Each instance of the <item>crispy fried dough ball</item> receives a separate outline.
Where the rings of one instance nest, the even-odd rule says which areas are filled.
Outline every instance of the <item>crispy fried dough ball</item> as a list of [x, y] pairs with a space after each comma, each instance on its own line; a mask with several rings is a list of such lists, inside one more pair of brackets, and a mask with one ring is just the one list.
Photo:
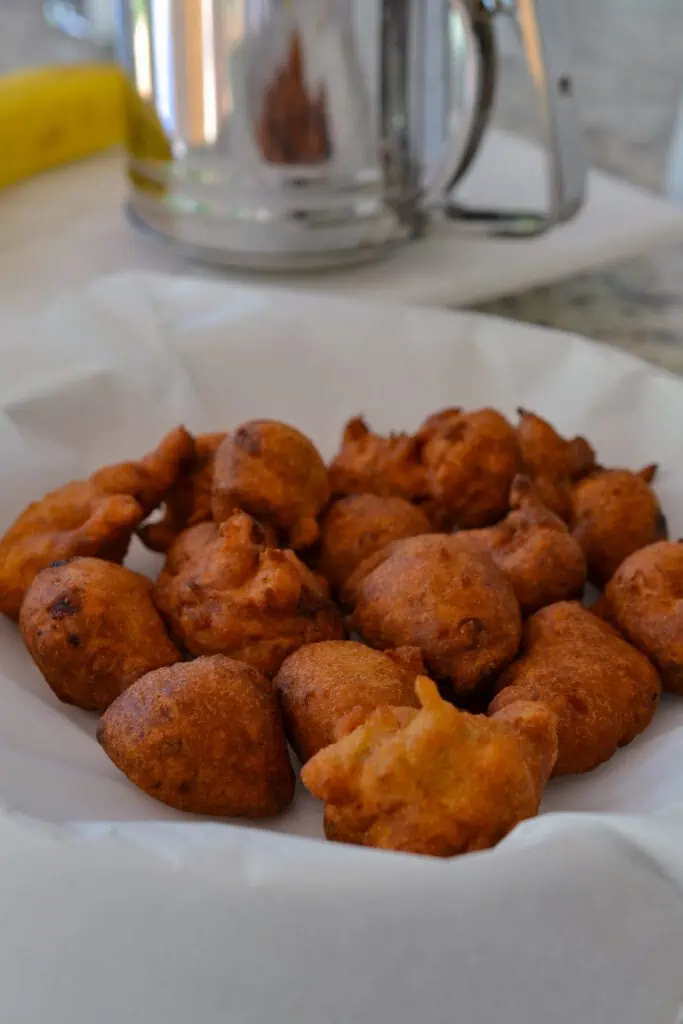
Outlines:
[[605, 470], [594, 473], [575, 485], [572, 492], [572, 531], [585, 553], [590, 579], [598, 585], [605, 584], [625, 559], [636, 550], [667, 537], [667, 523], [653, 490], [649, 486], [656, 473], [656, 466], [650, 466], [638, 473], [622, 470]]
[[79, 555], [100, 558], [120, 563], [126, 555], [132, 534], [141, 521], [160, 503], [192, 457], [194, 449], [193, 439], [181, 426], [164, 437], [158, 448], [138, 462], [123, 463], [102, 468], [86, 480], [71, 482], [52, 492], [27, 507], [0, 540], [0, 612], [17, 620], [24, 595], [36, 575], [55, 561], [69, 559]]
[[520, 420], [517, 430], [524, 470], [531, 478], [545, 506], [567, 522], [571, 516], [571, 484], [596, 469], [595, 451], [583, 437], [577, 437], [568, 441], [559, 435], [551, 425], [540, 417], [524, 409], [518, 409]]
[[448, 682], [455, 695], [469, 694], [490, 679], [514, 657], [519, 647], [521, 632], [520, 609], [509, 581], [488, 555], [472, 552], [453, 535], [427, 535], [396, 542], [379, 554], [373, 567], [366, 562], [357, 573], [349, 597], [355, 603], [350, 625], [373, 646], [381, 649], [409, 646], [419, 647], [429, 670], [436, 679]]
[[431, 525], [425, 513], [418, 507], [401, 498], [366, 494], [349, 496], [333, 503], [321, 521], [321, 534], [316, 567], [335, 589], [340, 588], [362, 562], [393, 541], [431, 532]]
[[170, 639], [152, 601], [152, 584], [149, 580], [118, 565], [97, 559], [78, 558], [44, 570], [36, 577], [28, 591], [20, 612], [21, 633], [28, 651], [54, 693], [64, 702], [77, 705], [87, 710], [103, 711], [129, 686], [145, 673], [178, 662], [182, 656]]
[[537, 814], [544, 785], [551, 772], [557, 752], [556, 722], [552, 713], [540, 705], [522, 704], [492, 719], [465, 713], [442, 700], [434, 683], [424, 678], [417, 681], [422, 710], [384, 707], [374, 712], [365, 723], [333, 745], [321, 750], [302, 770], [302, 780], [309, 790], [325, 803], [325, 830], [328, 838], [340, 842], [442, 857], [449, 857], [494, 846], [521, 821]]
[[549, 604], [580, 597], [586, 580], [586, 564], [582, 549], [561, 519], [546, 508], [528, 478], [519, 476], [513, 484], [510, 501], [513, 510], [499, 525], [478, 531], [464, 531], [457, 535], [459, 540], [476, 550], [488, 552], [511, 582], [523, 614], [528, 615]]
[[656, 671], [645, 657], [627, 643], [611, 627], [577, 603], [560, 603], [541, 610], [527, 621], [522, 656], [503, 673], [498, 685], [499, 692], [489, 710], [497, 712], [519, 701], [539, 701], [553, 710], [558, 718], [559, 753], [555, 775], [587, 772], [611, 758], [619, 747], [627, 745], [650, 724], [658, 704], [661, 686]]
[[665, 689], [683, 696], [683, 543], [660, 542], [637, 551], [622, 563], [607, 586], [605, 596], [609, 617], [630, 642], [646, 655], [658, 670]]
[[145, 516], [161, 504], [180, 476], [184, 473], [194, 457], [195, 449], [194, 439], [183, 426], [177, 426], [163, 438], [158, 447], [138, 461], [122, 463], [100, 469], [91, 476], [89, 483], [97, 492], [109, 494], [129, 494], [139, 503]]
[[146, 524], [139, 529], [138, 533], [142, 541], [150, 550], [165, 553], [181, 532], [191, 526], [210, 520], [212, 516], [212, 496], [214, 461], [217, 450], [228, 435], [224, 433], [198, 435], [195, 439], [195, 453], [185, 471], [178, 479], [165, 498], [163, 518], [157, 522]]
[[302, 645], [322, 640], [343, 638], [344, 632], [339, 611], [330, 599], [325, 582], [311, 572], [292, 552], [269, 548], [264, 530], [248, 514], [238, 513], [219, 527], [211, 523], [200, 524], [181, 534], [169, 552], [166, 565], [156, 585], [155, 599], [173, 634], [190, 653], [197, 655], [221, 653], [245, 662], [269, 677], [275, 674], [286, 657]]
[[381, 497], [400, 497], [410, 501], [420, 501], [426, 499], [425, 474], [420, 461], [420, 447], [416, 439], [406, 434], [392, 434], [386, 437], [371, 432], [365, 421], [359, 417], [349, 421], [344, 430], [341, 449], [330, 465], [330, 487], [334, 497], [358, 494], [374, 494]]
[[216, 453], [214, 467], [213, 516], [217, 523], [224, 522], [241, 509], [276, 529], [291, 548], [298, 550], [315, 544], [319, 534], [317, 517], [328, 502], [330, 494], [327, 470], [318, 452], [310, 440], [294, 428], [276, 421], [260, 420], [243, 424], [223, 442]]
[[286, 809], [293, 799], [295, 781], [272, 685], [254, 669], [219, 654], [157, 670], [141, 678], [113, 703], [101, 720], [97, 740], [116, 766], [137, 786], [151, 797], [179, 810], [204, 815], [257, 818], [275, 815]]
[[520, 467], [519, 447], [515, 430], [502, 415], [490, 408], [468, 413], [453, 409], [437, 414], [426, 421], [417, 435], [421, 448], [421, 457], [427, 473], [427, 486], [433, 509], [439, 511], [433, 517], [443, 527], [477, 528], [491, 525], [507, 513], [510, 487]]
[[329, 641], [302, 647], [285, 661], [275, 679], [289, 740], [302, 764], [324, 747], [334, 742], [340, 725], [351, 718], [359, 725], [373, 710], [382, 705], [417, 707], [415, 680], [424, 670], [419, 650], [413, 647], [380, 653], [353, 641]]

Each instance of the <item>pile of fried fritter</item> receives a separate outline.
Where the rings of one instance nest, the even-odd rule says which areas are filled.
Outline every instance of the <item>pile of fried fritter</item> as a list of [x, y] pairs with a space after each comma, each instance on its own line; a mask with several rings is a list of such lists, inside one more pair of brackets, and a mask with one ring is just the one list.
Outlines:
[[[107, 467], [46, 495], [25, 509], [0, 540], [0, 612], [17, 621], [27, 650], [58, 699], [100, 714], [98, 740], [115, 765], [147, 795], [191, 814], [256, 818], [282, 813], [295, 798], [294, 751], [305, 787], [323, 802], [326, 836], [341, 842], [447, 857], [492, 846], [537, 810], [550, 777], [591, 771], [636, 737], [653, 720], [662, 688], [683, 695], [683, 544], [667, 542], [667, 524], [652, 487], [656, 466], [638, 472], [601, 466], [585, 438], [564, 439], [541, 417], [521, 409], [516, 426], [492, 409], [469, 412], [450, 408], [430, 417], [415, 434], [377, 435], [359, 418], [346, 425], [340, 450], [328, 468], [309, 438], [282, 422], [253, 420], [229, 432], [195, 437], [179, 426], [142, 460]], [[133, 537], [166, 558], [155, 582], [122, 566]], [[581, 604], [588, 581], [603, 592], [592, 610]]]

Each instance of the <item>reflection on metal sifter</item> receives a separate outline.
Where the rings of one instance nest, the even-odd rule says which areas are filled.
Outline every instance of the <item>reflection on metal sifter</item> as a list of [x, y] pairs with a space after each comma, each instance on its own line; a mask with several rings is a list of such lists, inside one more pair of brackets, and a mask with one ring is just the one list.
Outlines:
[[[429, 229], [430, 218], [444, 215], [491, 233], [518, 236], [537, 233], [572, 217], [582, 205], [585, 164], [568, 52], [566, 0], [517, 0], [516, 5], [466, 0], [119, 0], [117, 42], [120, 58], [150, 118], [159, 124], [168, 143], [156, 152], [137, 146], [141, 104], [130, 104], [129, 163], [132, 219], [189, 255], [235, 267], [269, 270], [316, 269], [364, 260], [384, 253]], [[515, 17], [538, 96], [547, 146], [551, 204], [546, 214], [467, 209], [458, 203], [456, 186], [476, 156], [493, 108], [498, 70], [494, 18]]]

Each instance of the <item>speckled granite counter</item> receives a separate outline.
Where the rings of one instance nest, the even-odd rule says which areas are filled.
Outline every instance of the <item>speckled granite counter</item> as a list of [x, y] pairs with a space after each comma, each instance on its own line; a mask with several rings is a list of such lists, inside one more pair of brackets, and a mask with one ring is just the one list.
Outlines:
[[[679, 117], [683, 87], [683, 10], [680, 0], [572, 0], [576, 18], [576, 69], [591, 160], [595, 165], [651, 189], [664, 191], [673, 151], [678, 150], [683, 179], [683, 114]], [[479, 308], [513, 318], [575, 330], [623, 347], [683, 374], [683, 246], [677, 246], [596, 274], [589, 274]], [[83, 48], [42, 24], [39, 0], [0, 0], [0, 71], [22, 64], [82, 58]], [[528, 136], [534, 136], [534, 120], [529, 87], [518, 59], [506, 58], [496, 122]], [[683, 180], [676, 185], [683, 197]]]

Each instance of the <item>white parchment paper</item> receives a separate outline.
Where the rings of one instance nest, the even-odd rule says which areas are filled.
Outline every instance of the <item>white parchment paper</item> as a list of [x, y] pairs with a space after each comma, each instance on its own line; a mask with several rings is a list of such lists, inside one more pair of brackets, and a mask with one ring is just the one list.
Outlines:
[[[58, 704], [27, 657], [13, 624], [0, 624], [0, 1020], [19, 1024], [224, 1024], [414, 1024], [675, 1024], [683, 1007], [683, 701], [667, 700], [647, 734], [591, 776], [551, 783], [541, 817], [520, 827], [494, 851], [445, 863], [321, 843], [320, 807], [301, 792], [291, 814], [258, 828], [186, 818], [139, 794], [97, 748], [92, 716]], [[511, 415], [520, 403], [550, 417], [562, 431], [587, 433], [604, 463], [637, 467], [656, 460], [663, 466], [658, 487], [674, 536], [683, 535], [683, 478], [679, 450], [683, 427], [683, 382], [615, 351], [566, 335], [470, 316], [143, 275], [104, 280], [23, 325], [0, 344], [0, 527], [6, 527], [23, 505], [50, 487], [114, 460], [141, 453], [178, 421], [195, 430], [226, 428], [255, 416], [284, 417], [311, 434], [327, 456], [334, 451], [344, 419], [362, 411], [378, 429], [415, 427], [425, 414], [445, 404], [495, 405]], [[136, 548], [132, 567], [154, 573], [156, 558]]]

